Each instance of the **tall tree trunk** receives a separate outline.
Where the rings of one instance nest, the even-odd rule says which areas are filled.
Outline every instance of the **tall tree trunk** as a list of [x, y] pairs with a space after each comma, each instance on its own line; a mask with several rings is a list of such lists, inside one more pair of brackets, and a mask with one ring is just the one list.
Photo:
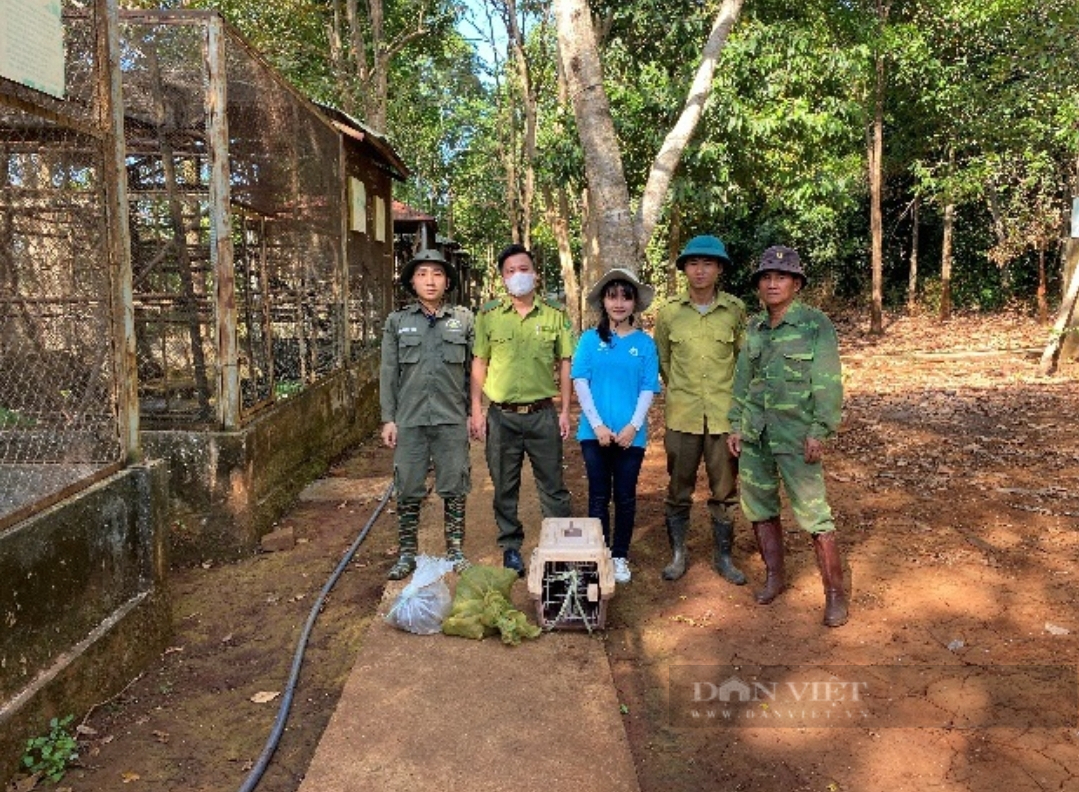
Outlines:
[[868, 155], [870, 191], [871, 266], [872, 273], [871, 316], [870, 333], [883, 334], [883, 260], [882, 201], [883, 100], [884, 84], [884, 57], [878, 53], [875, 64], [874, 115]]
[[907, 302], [908, 312], [913, 313], [916, 307], [917, 289], [919, 232], [919, 214], [920, 200], [916, 195], [912, 207], [912, 222], [910, 264], [909, 269]]
[[644, 252], [653, 233], [664, 201], [684, 150], [696, 129], [711, 91], [716, 64], [730, 33], [740, 14], [744, 0], [724, 0], [702, 51], [701, 59], [681, 114], [675, 125], [668, 133], [652, 165], [640, 202], [635, 222], [637, 249]]
[[[1074, 220], [1071, 224], [1071, 236], [1065, 244], [1062, 265], [1062, 283], [1070, 283], [1079, 269], [1079, 229], [1076, 230]], [[1058, 352], [1067, 359], [1074, 359], [1079, 351], [1079, 333], [1071, 332], [1064, 335], [1060, 342], [1062, 346]], [[1077, 156], [1074, 166], [1072, 190], [1073, 204], [1070, 208], [1073, 213], [1079, 211], [1075, 208], [1079, 198], [1079, 156]]]
[[582, 192], [581, 200], [582, 214], [581, 232], [582, 237], [581, 278], [582, 287], [587, 290], [591, 284], [595, 283], [606, 269], [599, 255], [599, 245], [597, 237], [597, 225], [594, 213], [594, 207], [589, 189], [585, 188]]
[[682, 211], [677, 203], [672, 206], [668, 239], [667, 295], [672, 295], [676, 293], [678, 288], [678, 271], [676, 267], [676, 261], [682, 245]]
[[1050, 339], [1043, 353], [1040, 364], [1040, 372], [1046, 376], [1055, 372], [1064, 342], [1065, 337], [1072, 325], [1079, 291], [1079, 266], [1075, 266], [1079, 261], [1079, 238], [1072, 237], [1069, 241], [1066, 252], [1066, 262], [1073, 265], [1066, 292], [1050, 334]]
[[384, 11], [383, 0], [366, 0], [368, 11], [371, 73], [367, 75], [363, 99], [365, 115], [365, 122], [377, 131], [385, 132], [387, 94], [385, 92], [388, 85], [385, 75], [381, 74], [388, 65], [383, 53], [384, 27]]
[[574, 111], [585, 160], [590, 212], [603, 269], [621, 266], [636, 271], [643, 256], [636, 244], [627, 183], [625, 179], [621, 154], [607, 95], [603, 86], [602, 70], [587, 0], [553, 0], [559, 43], [559, 51]]
[[[355, 80], [343, 79], [342, 101], [343, 109], [351, 114], [355, 105], [362, 107], [364, 124], [381, 133], [387, 132], [389, 76], [392, 61], [410, 42], [428, 35], [426, 2], [421, 4], [412, 27], [405, 28], [391, 40], [386, 40], [384, 0], [364, 0], [365, 16], [361, 14], [358, 0], [345, 0], [344, 15], [348, 27], [347, 50], [348, 71], [355, 75]], [[339, 0], [333, 0], [333, 29], [330, 34], [330, 55], [335, 74], [341, 80], [345, 57], [340, 52], [346, 39], [341, 30]], [[361, 100], [357, 103], [353, 92], [358, 90]]]
[[609, 103], [603, 84], [596, 37], [587, 0], [554, 0], [553, 6], [559, 44], [559, 55], [568, 86], [584, 156], [596, 245], [603, 269], [620, 266], [638, 271], [678, 161], [701, 116], [703, 106], [709, 95], [716, 62], [730, 31], [738, 17], [744, 0], [724, 0], [711, 33], [702, 52], [702, 59], [680, 118], [668, 135], [652, 167], [637, 215], [631, 216], [629, 194]]
[[950, 318], [951, 310], [952, 241], [953, 237], [954, 215], [954, 203], [950, 201], [945, 205], [942, 249], [941, 278], [940, 317], [944, 321]]
[[561, 185], [557, 191], [557, 202], [552, 190], [548, 185], [543, 191], [546, 208], [547, 221], [554, 234], [558, 249], [562, 279], [565, 290], [567, 310], [575, 330], [579, 333], [582, 328], [582, 299], [574, 265], [569, 229], [569, 203], [565, 188]]
[[537, 99], [533, 89], [523, 34], [518, 23], [516, 0], [507, 0], [506, 13], [506, 20], [510, 41], [510, 46], [515, 60], [520, 87], [520, 95], [524, 116], [523, 161], [523, 180], [518, 193], [521, 244], [531, 248], [532, 205], [535, 191], [536, 130], [537, 122]]
[[1047, 285], [1047, 280], [1045, 264], [1045, 251], [1046, 245], [1044, 240], [1039, 239], [1037, 246], [1038, 254], [1038, 275], [1037, 302], [1039, 322], [1044, 323], [1048, 322]]

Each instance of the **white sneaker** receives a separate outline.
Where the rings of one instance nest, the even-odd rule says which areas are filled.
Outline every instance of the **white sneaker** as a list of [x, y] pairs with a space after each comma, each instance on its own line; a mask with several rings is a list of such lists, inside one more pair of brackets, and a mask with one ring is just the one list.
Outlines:
[[631, 582], [631, 573], [627, 558], [613, 558], [614, 574], [614, 579], [616, 583], [623, 584]]

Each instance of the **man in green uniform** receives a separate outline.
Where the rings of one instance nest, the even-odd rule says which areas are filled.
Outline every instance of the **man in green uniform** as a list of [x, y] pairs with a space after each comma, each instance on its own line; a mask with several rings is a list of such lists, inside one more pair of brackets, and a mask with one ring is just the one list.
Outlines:
[[434, 463], [436, 492], [444, 501], [444, 526], [447, 556], [459, 572], [470, 566], [463, 553], [466, 496], [470, 489], [468, 420], [470, 360], [474, 329], [474, 315], [464, 307], [445, 305], [445, 295], [457, 285], [456, 270], [435, 250], [422, 250], [400, 271], [401, 284], [418, 299], [387, 317], [381, 346], [380, 397], [383, 442], [394, 450], [394, 477], [399, 529], [399, 559], [387, 575], [394, 581], [405, 577], [415, 569], [421, 501], [425, 498], [428, 469]]
[[[521, 245], [510, 245], [498, 255], [498, 266], [509, 296], [486, 303], [478, 312], [472, 367], [470, 432], [475, 439], [486, 439], [486, 458], [494, 489], [494, 508], [504, 566], [524, 575], [524, 565], [520, 552], [524, 534], [518, 511], [523, 458], [529, 456], [544, 517], [571, 517], [570, 495], [563, 482], [562, 445], [570, 430], [570, 366], [574, 345], [571, 324], [563, 308], [536, 295], [536, 274], [532, 254]], [[486, 395], [491, 405], [484, 417], [481, 396]], [[558, 411], [553, 399], [560, 396]]]
[[841, 420], [842, 394], [841, 369], [837, 337], [832, 323], [822, 312], [796, 299], [807, 280], [797, 251], [777, 245], [764, 252], [754, 277], [765, 311], [749, 320], [746, 341], [738, 360], [730, 418], [732, 429], [728, 439], [731, 453], [739, 459], [742, 511], [752, 523], [767, 572], [765, 587], [755, 595], [758, 603], [770, 604], [784, 588], [784, 550], [778, 483], [782, 482], [799, 526], [811, 535], [825, 591], [824, 625], [834, 628], [847, 622], [848, 606], [834, 524], [826, 496], [822, 465], [823, 441], [835, 435]]
[[730, 513], [736, 501], [736, 468], [726, 442], [735, 361], [744, 334], [745, 308], [740, 299], [718, 289], [719, 277], [730, 261], [723, 243], [718, 237], [706, 235], [691, 238], [675, 262], [686, 278], [687, 290], [669, 300], [657, 313], [654, 336], [658, 351], [661, 375], [666, 385], [664, 444], [670, 481], [666, 501], [666, 525], [674, 558], [662, 572], [665, 580], [676, 580], [684, 574], [687, 562], [686, 539], [698, 470], [703, 456], [711, 493], [708, 501], [714, 540], [713, 566], [729, 583], [744, 585], [746, 577], [732, 564], [733, 526]]

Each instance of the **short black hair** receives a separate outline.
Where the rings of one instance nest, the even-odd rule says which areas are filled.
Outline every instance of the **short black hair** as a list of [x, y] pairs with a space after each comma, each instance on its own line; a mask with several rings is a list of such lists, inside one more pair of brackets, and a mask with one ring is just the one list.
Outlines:
[[515, 243], [507, 246], [500, 252], [497, 258], [498, 267], [500, 272], [503, 268], [504, 263], [506, 259], [514, 255], [523, 254], [527, 255], [534, 265], [535, 261], [532, 252], [520, 244]]

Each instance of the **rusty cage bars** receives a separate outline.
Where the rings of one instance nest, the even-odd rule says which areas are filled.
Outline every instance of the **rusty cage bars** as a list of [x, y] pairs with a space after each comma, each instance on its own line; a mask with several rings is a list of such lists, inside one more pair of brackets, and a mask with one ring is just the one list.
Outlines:
[[115, 0], [95, 0], [90, 4], [62, 2], [65, 61], [63, 96], [54, 96], [0, 76], [0, 530], [117, 470], [138, 455], [137, 414], [132, 376], [134, 352], [129, 294], [130, 274], [122, 165], [124, 157], [120, 113]]

